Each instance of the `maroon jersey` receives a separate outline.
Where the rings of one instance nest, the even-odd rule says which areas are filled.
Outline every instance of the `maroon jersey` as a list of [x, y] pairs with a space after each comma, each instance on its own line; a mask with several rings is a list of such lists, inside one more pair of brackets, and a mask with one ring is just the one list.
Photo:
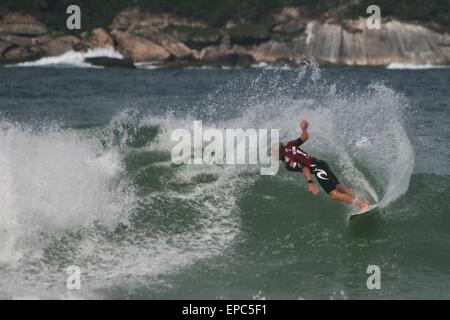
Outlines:
[[298, 137], [298, 139], [288, 142], [284, 149], [284, 162], [287, 170], [294, 171], [302, 171], [302, 168], [305, 167], [310, 168], [312, 164], [316, 163], [316, 159], [298, 147], [304, 143], [302, 139]]

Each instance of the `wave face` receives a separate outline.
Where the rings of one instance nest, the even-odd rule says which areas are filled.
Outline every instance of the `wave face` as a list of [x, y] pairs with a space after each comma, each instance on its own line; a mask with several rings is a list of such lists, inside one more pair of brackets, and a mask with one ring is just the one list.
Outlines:
[[67, 67], [90, 68], [95, 67], [89, 63], [85, 62], [85, 58], [104, 57], [108, 57], [112, 58], [123, 59], [123, 56], [112, 47], [107, 47], [105, 48], [101, 48], [91, 49], [86, 52], [72, 51], [67, 52], [61, 55], [52, 57], [45, 57], [33, 62], [25, 62], [17, 64], [16, 66], [23, 67], [52, 67], [50, 66], [59, 67]]
[[[87, 128], [68, 128], [58, 125], [43, 127], [0, 121], [0, 199], [1, 203], [0, 298], [76, 298], [123, 297], [134, 290], [163, 291], [173, 284], [167, 278], [195, 265], [199, 261], [208, 262], [233, 250], [245, 237], [246, 224], [242, 199], [246, 195], [266, 195], [266, 201], [283, 196], [278, 189], [303, 183], [298, 176], [286, 173], [282, 167], [277, 176], [268, 179], [263, 190], [259, 184], [265, 181], [253, 167], [196, 165], [176, 166], [170, 162], [170, 151], [174, 144], [170, 139], [171, 131], [180, 128], [192, 129], [192, 120], [202, 120], [205, 128], [279, 128], [282, 139], [286, 141], [298, 137], [298, 121], [306, 117], [310, 122], [310, 139], [303, 148], [317, 157], [328, 161], [341, 180], [352, 186], [358, 193], [381, 202], [385, 208], [407, 191], [414, 163], [414, 154], [403, 124], [403, 114], [407, 105], [406, 99], [380, 82], [368, 86], [348, 85], [327, 82], [316, 65], [312, 64], [296, 72], [258, 70], [243, 74], [189, 107], [181, 105], [166, 113], [157, 114], [130, 109], [117, 114], [107, 125]], [[66, 268], [72, 265], [80, 266], [83, 277], [81, 291], [68, 291], [65, 286]], [[295, 207], [312, 200], [305, 192], [297, 191]], [[322, 193], [320, 203], [331, 203]]]
[[[280, 128], [280, 138], [286, 141], [296, 139], [299, 134], [298, 124], [300, 119], [305, 118], [310, 121], [310, 141], [304, 145], [305, 150], [337, 167], [341, 177], [359, 192], [384, 206], [388, 205], [407, 191], [414, 164], [414, 151], [406, 133], [403, 116], [407, 109], [408, 103], [406, 99], [382, 83], [373, 83], [366, 87], [351, 85], [344, 86], [324, 80], [317, 65], [313, 64], [288, 77], [280, 70], [276, 72], [264, 72], [256, 78], [252, 77], [238, 79], [217, 91], [201, 107], [197, 116], [209, 119], [213, 127], [232, 128]], [[217, 119], [219, 114], [224, 119]]]

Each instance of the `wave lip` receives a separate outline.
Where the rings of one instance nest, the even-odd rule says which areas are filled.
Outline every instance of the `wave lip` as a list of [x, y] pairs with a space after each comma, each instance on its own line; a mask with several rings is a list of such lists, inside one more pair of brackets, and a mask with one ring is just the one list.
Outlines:
[[85, 61], [87, 58], [106, 57], [120, 59], [124, 58], [122, 54], [118, 52], [112, 47], [106, 47], [104, 48], [98, 48], [90, 50], [84, 52], [70, 51], [58, 56], [50, 57], [45, 57], [33, 62], [25, 62], [14, 65], [20, 67], [48, 67], [54, 66], [67, 67], [90, 68], [100, 68], [102, 67], [95, 66]]

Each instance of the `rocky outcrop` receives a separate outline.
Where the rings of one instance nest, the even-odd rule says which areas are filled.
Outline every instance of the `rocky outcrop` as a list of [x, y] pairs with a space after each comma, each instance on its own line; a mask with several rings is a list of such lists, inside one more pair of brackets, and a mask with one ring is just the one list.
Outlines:
[[43, 56], [42, 52], [35, 48], [30, 48], [13, 46], [2, 54], [2, 60], [9, 63], [16, 63], [26, 61], [31, 61], [36, 60], [42, 57]]
[[11, 43], [7, 43], [2, 41], [0, 41], [0, 57], [2, 57], [4, 52], [13, 46]]
[[[108, 33], [103, 29], [99, 28], [85, 34], [81, 37], [69, 36], [61, 36], [53, 37], [48, 34], [46, 26], [30, 16], [13, 13], [5, 15], [0, 22], [0, 63], [14, 63], [37, 60], [42, 57], [53, 56], [58, 56], [72, 50], [79, 51], [83, 51], [88, 49], [103, 48], [113, 46], [114, 42]], [[93, 58], [92, 64], [108, 67], [126, 67], [131, 68], [135, 66], [128, 60], [124, 61], [105, 57]]]
[[[114, 20], [110, 27], [111, 33], [122, 49], [132, 60], [141, 62], [168, 60], [169, 58], [180, 59], [184, 59], [189, 58], [192, 54], [192, 50], [181, 41], [165, 31], [168, 27], [180, 24], [187, 23], [194, 25], [200, 25], [188, 19], [177, 19], [170, 15], [166, 14], [157, 15], [144, 13], [136, 9], [128, 9], [118, 15]], [[142, 54], [145, 46], [149, 50], [148, 54]], [[143, 42], [143, 46], [138, 45], [138, 41]]]
[[[382, 30], [368, 30], [365, 19], [344, 21], [339, 24], [306, 20], [298, 7], [287, 7], [274, 14], [272, 27], [268, 31], [267, 26], [261, 25], [254, 26], [247, 23], [229, 23], [226, 28], [219, 32], [197, 21], [181, 19], [165, 14], [159, 15], [143, 13], [135, 9], [126, 10], [117, 17], [111, 26], [112, 30], [121, 31], [139, 37], [143, 42], [150, 41], [153, 45], [147, 50], [158, 52], [158, 54], [140, 55], [139, 59], [163, 61], [178, 59], [185, 59], [206, 64], [227, 64], [253, 61], [271, 63], [299, 61], [303, 56], [312, 56], [321, 63], [351, 65], [386, 65], [392, 62], [446, 64], [450, 63], [448, 51], [448, 36], [438, 34], [421, 26], [394, 21], [384, 22]], [[135, 62], [137, 57], [129, 54], [133, 51], [122, 42], [121, 46]], [[137, 45], [130, 42], [131, 47]], [[163, 54], [162, 47], [167, 53]]]
[[62, 36], [64, 37], [59, 37], [50, 41], [44, 45], [42, 47], [47, 56], [56, 56], [61, 55], [67, 52], [72, 50], [82, 42], [79, 38], [72, 36]]
[[247, 67], [252, 65], [255, 61], [252, 55], [246, 52], [240, 48], [236, 46], [232, 48], [228, 48], [224, 46], [212, 46], [203, 49], [198, 56], [198, 60], [204, 64], [211, 65], [217, 65], [234, 66]]
[[318, 62], [332, 64], [383, 66], [395, 62], [414, 64], [450, 64], [450, 36], [436, 33], [421, 26], [393, 21], [382, 23], [382, 30], [369, 30], [366, 26], [366, 19], [362, 19], [354, 21], [347, 21], [347, 25], [352, 28], [346, 30], [341, 25], [329, 24], [322, 24], [316, 21], [309, 22], [305, 34], [294, 39], [292, 43], [292, 54], [297, 55], [315, 56]]
[[50, 40], [47, 34], [47, 30], [45, 26], [29, 15], [9, 14], [4, 16], [0, 24], [0, 62], [12, 63], [19, 62], [26, 60], [33, 60], [38, 59], [45, 53], [37, 47], [46, 43]]
[[258, 46], [250, 51], [255, 60], [259, 62], [273, 63], [276, 62], [288, 62], [292, 58], [293, 54], [291, 47], [288, 43], [280, 42], [271, 40]]
[[0, 40], [4, 42], [12, 44], [18, 46], [29, 47], [33, 46], [40, 45], [47, 43], [50, 39], [47, 35], [45, 35], [34, 37], [30, 37], [20, 36], [12, 34], [0, 34]]
[[84, 33], [80, 37], [65, 35], [56, 37], [49, 34], [45, 25], [30, 16], [11, 13], [4, 16], [0, 23], [0, 63], [10, 63], [37, 59], [44, 56], [57, 56], [71, 50], [82, 51], [98, 48], [114, 47], [129, 60], [120, 62], [107, 59], [94, 59], [93, 63], [104, 66], [127, 65], [131, 62], [155, 62], [163, 66], [211, 65], [248, 66], [256, 62], [275, 63], [296, 63], [304, 57], [314, 57], [319, 63], [326, 64], [382, 66], [395, 62], [409, 64], [450, 64], [450, 35], [436, 32], [420, 25], [390, 20], [383, 21], [381, 30], [368, 30], [365, 19], [353, 20], [341, 20], [337, 17], [324, 17], [323, 21], [308, 21], [299, 8], [293, 7], [286, 7], [266, 19], [269, 23], [254, 25], [244, 21], [230, 21], [221, 29], [214, 28], [201, 21], [178, 17], [168, 14], [158, 14], [150, 13], [134, 8], [128, 9], [118, 14], [107, 30], [100, 28]]
[[152, 41], [146, 39], [132, 34], [127, 32], [116, 31], [113, 34], [118, 44], [119, 50], [124, 53], [126, 57], [136, 62], [155, 61], [160, 61], [168, 59], [170, 57], [170, 53], [161, 46]]
[[95, 48], [99, 48], [112, 47], [114, 44], [112, 39], [108, 33], [102, 28], [97, 28], [88, 33], [83, 35], [82, 40], [85, 45], [89, 48], [91, 49]]
[[9, 14], [4, 17], [0, 27], [0, 32], [2, 33], [20, 36], [29, 37], [37, 37], [43, 35], [47, 33], [47, 29], [45, 25], [41, 23], [32, 17], [28, 15], [14, 14]]

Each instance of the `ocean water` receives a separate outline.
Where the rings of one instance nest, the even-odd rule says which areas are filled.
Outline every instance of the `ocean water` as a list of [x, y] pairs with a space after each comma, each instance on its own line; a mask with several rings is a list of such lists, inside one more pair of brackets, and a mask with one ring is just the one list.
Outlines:
[[[450, 69], [413, 70], [308, 66], [300, 69], [279, 68], [221, 69], [154, 69], [122, 70], [49, 66], [42, 62], [43, 67], [30, 66], [0, 67], [0, 299], [105, 299], [375, 299], [450, 298], [450, 199]], [[282, 140], [297, 138], [300, 118], [307, 118], [310, 123], [310, 139], [303, 148], [319, 158], [327, 160], [341, 180], [372, 201], [380, 202], [382, 208], [378, 214], [353, 224], [346, 223], [350, 207], [331, 201], [323, 192], [317, 197], [311, 196], [301, 175], [287, 172], [283, 167], [276, 176], [261, 176], [254, 167], [210, 165], [174, 165], [171, 161], [171, 131], [180, 128], [192, 129], [193, 120], [203, 120], [203, 128], [279, 128]], [[368, 290], [368, 265], [378, 265], [381, 271], [381, 290]], [[79, 266], [81, 273], [81, 290], [67, 290], [69, 266]]]

